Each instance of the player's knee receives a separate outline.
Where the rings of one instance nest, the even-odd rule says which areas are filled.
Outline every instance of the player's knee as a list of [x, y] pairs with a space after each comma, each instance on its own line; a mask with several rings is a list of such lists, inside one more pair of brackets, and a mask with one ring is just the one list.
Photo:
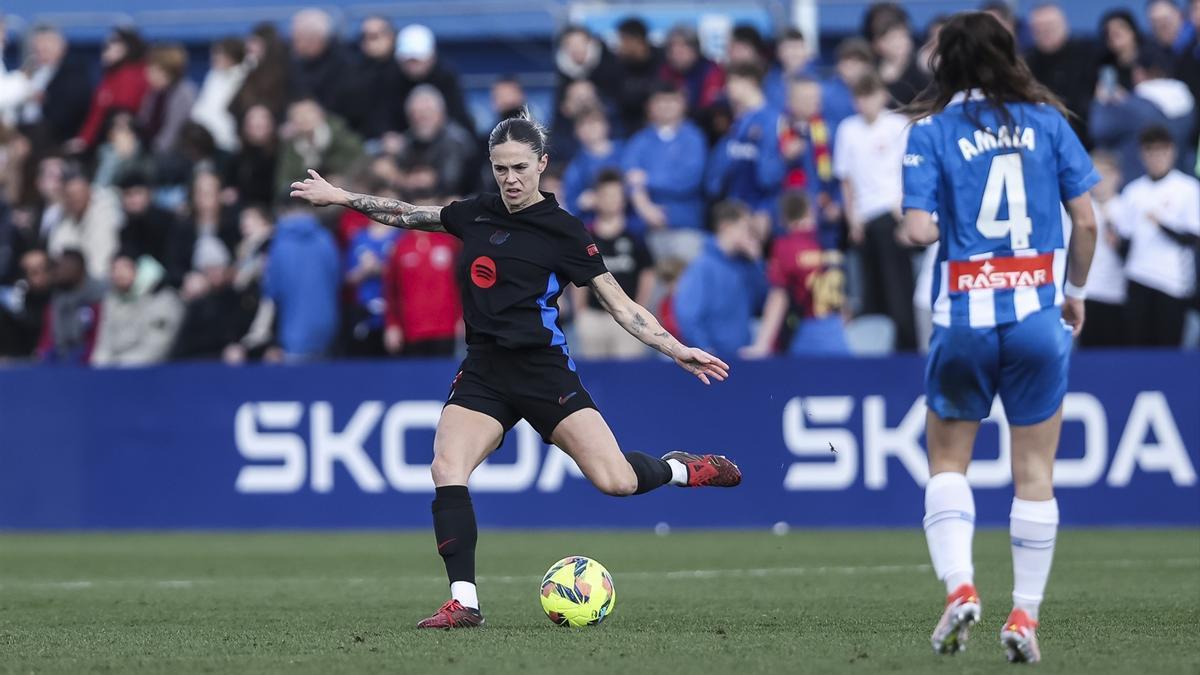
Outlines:
[[431, 473], [435, 486], [465, 484], [469, 476], [470, 470], [463, 462], [458, 461], [444, 453], [436, 453], [431, 466]]
[[614, 470], [604, 472], [593, 481], [596, 487], [602, 492], [611, 496], [628, 496], [633, 494], [637, 491], [638, 485], [636, 474], [631, 470], [623, 471]]

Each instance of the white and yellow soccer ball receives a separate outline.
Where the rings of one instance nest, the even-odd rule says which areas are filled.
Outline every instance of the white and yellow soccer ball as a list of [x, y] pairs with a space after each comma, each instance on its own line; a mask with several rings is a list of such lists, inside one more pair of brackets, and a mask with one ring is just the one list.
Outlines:
[[615, 606], [616, 595], [611, 576], [604, 566], [594, 560], [581, 556], [569, 556], [553, 564], [545, 574], [541, 585], [540, 598], [543, 609], [551, 621], [560, 626], [578, 627], [599, 625], [611, 614]]

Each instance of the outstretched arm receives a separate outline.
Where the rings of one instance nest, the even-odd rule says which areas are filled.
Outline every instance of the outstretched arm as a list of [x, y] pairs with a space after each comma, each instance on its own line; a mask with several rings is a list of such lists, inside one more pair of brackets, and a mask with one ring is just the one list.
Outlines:
[[631, 299], [620, 286], [610, 272], [592, 278], [590, 284], [602, 305], [625, 330], [645, 344], [672, 358], [678, 365], [696, 376], [705, 384], [710, 384], [709, 376], [721, 382], [728, 377], [729, 368], [726, 363], [702, 350], [685, 346], [664, 329], [653, 314]]
[[441, 219], [442, 206], [416, 206], [399, 200], [355, 193], [333, 186], [314, 170], [308, 169], [309, 178], [292, 183], [290, 196], [306, 200], [315, 206], [336, 205], [354, 209], [381, 223], [395, 227], [428, 231], [445, 231]]

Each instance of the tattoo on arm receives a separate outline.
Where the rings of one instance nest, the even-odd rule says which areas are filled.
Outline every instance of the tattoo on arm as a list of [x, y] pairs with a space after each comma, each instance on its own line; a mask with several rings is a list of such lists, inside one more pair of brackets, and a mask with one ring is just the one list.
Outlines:
[[592, 287], [602, 305], [625, 330], [645, 344], [672, 358], [683, 348], [682, 344], [660, 325], [652, 314], [629, 298], [612, 275], [608, 273], [600, 276], [593, 280]]
[[381, 223], [395, 227], [428, 231], [444, 231], [440, 216], [442, 207], [434, 206], [417, 206], [395, 199], [352, 193], [346, 205]]

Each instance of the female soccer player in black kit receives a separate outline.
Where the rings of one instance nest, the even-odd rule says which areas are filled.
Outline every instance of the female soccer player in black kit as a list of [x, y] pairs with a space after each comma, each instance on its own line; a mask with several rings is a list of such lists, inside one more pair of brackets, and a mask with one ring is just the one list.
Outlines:
[[412, 205], [401, 201], [351, 193], [332, 185], [311, 169], [310, 178], [293, 183], [291, 195], [318, 205], [338, 205], [355, 209], [382, 223], [403, 228], [447, 232], [463, 240], [463, 251], [457, 272], [463, 300], [468, 352], [454, 380], [437, 428], [431, 472], [437, 492], [432, 507], [438, 551], [444, 560], [453, 597], [432, 616], [420, 622], [418, 628], [457, 628], [483, 625], [475, 584], [476, 519], [466, 482], [475, 468], [500, 445], [506, 432], [524, 417], [547, 440], [565, 451], [599, 490], [614, 497], [645, 493], [665, 485], [734, 487], [742, 481], [739, 468], [723, 456], [670, 452], [660, 459], [638, 452], [623, 452], [577, 374], [558, 321], [557, 300], [566, 283], [590, 285], [607, 311], [630, 333], [666, 355], [705, 384], [728, 377], [728, 365], [712, 355], [679, 343], [650, 313], [627, 296], [609, 272], [581, 221], [561, 209], [552, 194], [539, 191], [539, 181], [548, 164], [546, 133], [538, 124], [524, 116], [501, 121], [489, 137], [490, 160], [501, 195], [486, 194], [442, 207]]

